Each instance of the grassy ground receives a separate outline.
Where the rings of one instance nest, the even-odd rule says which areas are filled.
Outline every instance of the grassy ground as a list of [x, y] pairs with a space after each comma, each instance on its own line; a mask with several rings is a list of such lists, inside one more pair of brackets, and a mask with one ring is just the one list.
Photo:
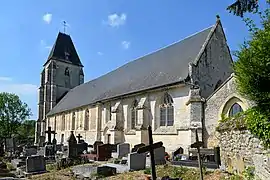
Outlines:
[[[176, 167], [168, 165], [162, 166], [164, 165], [160, 166], [157, 166], [156, 171], [157, 169], [157, 176], [160, 177], [166, 176], [175, 177], [181, 177], [185, 180], [198, 180], [199, 178], [199, 172], [198, 170], [194, 168]], [[32, 176], [31, 179], [40, 180], [71, 180], [75, 179], [72, 174], [71, 169], [72, 168], [68, 168], [63, 170], [57, 171], [52, 170], [51, 172], [39, 175]], [[109, 177], [105, 178], [101, 178], [101, 179], [112, 180], [144, 180], [146, 175], [147, 174], [151, 173], [150, 169], [146, 169], [146, 170], [130, 172], [119, 174]], [[237, 176], [230, 176], [217, 170], [216, 171], [208, 172], [209, 171], [204, 171], [204, 180], [241, 180], [241, 178]]]

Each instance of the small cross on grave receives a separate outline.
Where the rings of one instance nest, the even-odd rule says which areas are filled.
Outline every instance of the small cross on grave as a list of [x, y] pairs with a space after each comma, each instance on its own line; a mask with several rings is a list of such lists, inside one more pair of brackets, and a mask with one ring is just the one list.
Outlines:
[[153, 144], [152, 129], [150, 125], [148, 127], [149, 143], [149, 145], [147, 146], [142, 147], [137, 150], [137, 153], [142, 154], [140, 153], [150, 152], [151, 160], [152, 177], [152, 180], [156, 180], [157, 177], [156, 176], [155, 162], [154, 155], [154, 149], [156, 149], [162, 147], [163, 143], [162, 142], [158, 142]]
[[55, 131], [52, 131], [50, 126], [49, 126], [47, 131], [44, 132], [48, 134], [48, 140], [47, 144], [51, 144], [52, 143], [51, 140], [51, 134], [55, 133]]
[[204, 180], [203, 179], [202, 164], [200, 151], [200, 147], [204, 146], [203, 145], [203, 142], [199, 141], [197, 128], [195, 131], [196, 135], [196, 142], [192, 144], [191, 143], [191, 148], [197, 148], [197, 153], [199, 166], [200, 172], [200, 180]]
[[78, 143], [82, 142], [81, 141], [82, 136], [79, 134], [76, 136], [78, 139]]

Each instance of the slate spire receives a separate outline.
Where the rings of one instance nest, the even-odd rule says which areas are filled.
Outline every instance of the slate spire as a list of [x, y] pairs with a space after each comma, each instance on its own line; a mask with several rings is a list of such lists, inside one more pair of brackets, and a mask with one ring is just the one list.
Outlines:
[[45, 64], [46, 64], [52, 59], [61, 61], [75, 65], [83, 67], [74, 45], [70, 36], [71, 35], [64, 34], [66, 33], [59, 32], [56, 40], [52, 48], [47, 60]]

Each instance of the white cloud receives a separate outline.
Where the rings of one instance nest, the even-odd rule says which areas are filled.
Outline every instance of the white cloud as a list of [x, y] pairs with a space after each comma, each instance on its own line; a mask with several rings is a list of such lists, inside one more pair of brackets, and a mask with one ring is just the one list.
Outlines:
[[0, 81], [12, 81], [12, 78], [8, 77], [2, 77], [4, 76], [1, 77], [0, 75]]
[[129, 49], [130, 45], [130, 42], [126, 41], [122, 41], [121, 44], [124, 49]]
[[104, 54], [101, 52], [97, 52], [98, 55], [101, 56]]
[[113, 14], [111, 14], [109, 15], [107, 20], [106, 23], [107, 24], [112, 27], [119, 27], [120, 25], [124, 25], [126, 21], [127, 17], [125, 13], [123, 13], [120, 15], [119, 15], [115, 13]]
[[18, 95], [35, 95], [37, 94], [38, 86], [33, 84], [23, 83], [17, 83], [12, 80], [12, 78], [8, 77], [0, 77], [0, 82], [1, 80], [0, 87], [0, 92], [5, 92], [14, 93]]
[[52, 14], [48, 13], [47, 12], [44, 16], [43, 14], [43, 21], [47, 23], [48, 24], [50, 24], [52, 20]]

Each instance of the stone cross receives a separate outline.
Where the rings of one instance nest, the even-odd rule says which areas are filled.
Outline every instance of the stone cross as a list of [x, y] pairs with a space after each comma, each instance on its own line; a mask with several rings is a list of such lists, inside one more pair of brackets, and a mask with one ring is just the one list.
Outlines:
[[150, 125], [148, 127], [149, 143], [149, 145], [147, 146], [142, 147], [137, 150], [137, 153], [142, 154], [140, 153], [150, 152], [151, 160], [152, 177], [152, 180], [156, 180], [157, 177], [156, 176], [155, 162], [154, 155], [154, 149], [156, 149], [162, 147], [163, 143], [162, 142], [158, 142], [153, 144], [152, 129]]
[[47, 131], [44, 132], [48, 134], [48, 144], [51, 144], [51, 134], [55, 133], [55, 131], [52, 131], [50, 126], [49, 126]]
[[76, 137], [78, 138], [78, 143], [80, 143], [82, 137], [79, 133]]
[[202, 164], [200, 151], [200, 147], [204, 146], [203, 145], [203, 142], [199, 141], [197, 128], [195, 131], [196, 135], [196, 142], [192, 144], [191, 143], [191, 148], [197, 148], [197, 153], [199, 166], [200, 172], [200, 180], [204, 180], [203, 179]]

